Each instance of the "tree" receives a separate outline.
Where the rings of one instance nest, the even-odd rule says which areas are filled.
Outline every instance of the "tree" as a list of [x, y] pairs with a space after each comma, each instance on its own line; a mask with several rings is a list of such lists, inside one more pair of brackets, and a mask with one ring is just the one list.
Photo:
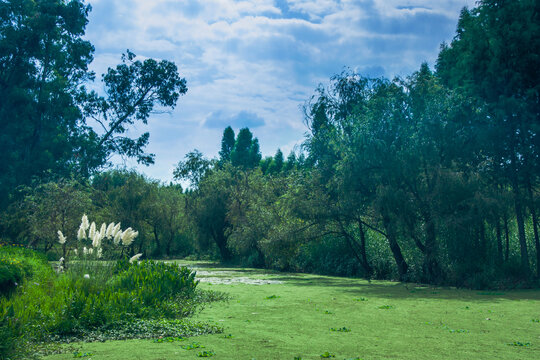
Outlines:
[[284, 166], [284, 159], [282, 151], [278, 148], [278, 149], [271, 162], [268, 168], [268, 173], [273, 174], [279, 174], [282, 170]]
[[208, 173], [198, 184], [197, 188], [192, 192], [188, 194], [187, 203], [187, 211], [197, 231], [200, 241], [205, 241], [208, 239], [214, 243], [218, 250], [220, 257], [223, 261], [230, 261], [232, 258], [232, 253], [228, 246], [228, 240], [231, 231], [232, 225], [228, 217], [228, 212], [231, 201], [231, 195], [233, 183], [231, 166], [229, 165], [222, 169], [217, 169]]
[[90, 7], [81, 1], [45, 0], [40, 1], [22, 0], [12, 0], [0, 2], [0, 108], [0, 206], [6, 206], [7, 197], [17, 185], [30, 183], [32, 177], [51, 177], [50, 173], [61, 176], [69, 175], [76, 161], [73, 150], [92, 141], [90, 129], [84, 124], [79, 107], [80, 85], [94, 77], [88, 70], [88, 65], [92, 61], [93, 47], [89, 42], [82, 39]]
[[120, 222], [123, 228], [131, 227], [139, 232], [139, 235], [129, 248], [130, 254], [146, 252], [152, 247], [150, 241], [153, 236], [153, 231], [152, 224], [149, 224], [153, 218], [154, 205], [157, 200], [157, 191], [158, 183], [134, 171], [120, 170], [110, 170], [112, 171], [103, 172], [93, 177], [92, 184], [96, 192], [94, 196], [94, 204], [103, 210], [96, 219], [107, 223], [111, 221]]
[[23, 202], [26, 213], [27, 225], [27, 230], [25, 234], [19, 234], [19, 236], [29, 236], [27, 246], [33, 248], [40, 248], [45, 252], [51, 250], [58, 242], [59, 238], [57, 232], [60, 230], [66, 238], [66, 243], [62, 244], [62, 252], [61, 256], [66, 257], [67, 245], [77, 243], [76, 235], [82, 215], [91, 212], [93, 208], [89, 189], [81, 184], [74, 181], [62, 181], [57, 183], [47, 183], [30, 190], [30, 191], [24, 198]]
[[235, 143], [235, 134], [233, 129], [229, 125], [223, 133], [221, 144], [221, 149], [219, 153], [221, 162], [230, 162], [231, 158], [231, 153], [233, 150]]
[[242, 168], [243, 169], [252, 169], [259, 165], [261, 157], [258, 140], [257, 138], [253, 138], [253, 135], [248, 128], [242, 128], [238, 133], [234, 147], [231, 153], [231, 162], [233, 166]]
[[210, 169], [212, 165], [212, 161], [205, 158], [203, 154], [196, 149], [185, 155], [185, 161], [180, 161], [177, 165], [173, 172], [173, 175], [176, 180], [188, 180], [193, 187], [197, 187], [198, 185], [205, 176]]
[[[91, 43], [83, 39], [91, 7], [80, 0], [8, 0], [0, 2], [0, 126], [0, 207], [5, 207], [16, 185], [29, 185], [32, 180], [48, 181], [73, 176], [87, 177], [107, 163], [113, 153], [136, 158], [140, 163], [149, 164], [153, 162], [153, 155], [143, 152], [150, 136], [147, 132], [134, 140], [124, 135], [128, 127], [138, 121], [145, 123], [156, 106], [171, 108], [175, 106], [179, 96], [187, 91], [185, 79], [179, 77], [177, 69], [173, 62], [148, 59], [142, 62], [135, 60], [135, 55], [128, 51], [122, 58], [122, 63], [114, 69], [110, 68], [103, 77], [105, 96], [100, 96], [94, 92], [88, 92], [84, 86], [96, 76], [87, 69], [93, 58], [94, 49]], [[93, 129], [87, 121], [92, 117], [103, 129]]]
[[[524, 274], [529, 272], [529, 264], [524, 217], [525, 195], [529, 183], [533, 188], [537, 183], [539, 170], [539, 140], [537, 135], [540, 129], [538, 121], [540, 110], [540, 75], [537, 70], [540, 65], [540, 40], [537, 35], [540, 31], [540, 5], [534, 0], [499, 1], [491, 0], [483, 0], [478, 3], [478, 7], [472, 10], [463, 9], [458, 24], [457, 33], [450, 45], [443, 44], [437, 63], [437, 73], [445, 84], [478, 101], [478, 109], [483, 109], [486, 115], [483, 128], [490, 138], [484, 151], [487, 163], [493, 164], [490, 170], [495, 173], [496, 181], [503, 186], [511, 186], [514, 196], [514, 212], [517, 223], [521, 257], [521, 264]], [[536, 236], [537, 264], [540, 264], [540, 241]], [[540, 265], [536, 274], [540, 275]]]
[[118, 65], [115, 69], [109, 68], [103, 79], [105, 87], [106, 97], [100, 97], [94, 91], [87, 95], [84, 111], [87, 116], [91, 117], [101, 125], [105, 134], [98, 136], [97, 148], [102, 149], [108, 157], [113, 153], [130, 157], [135, 157], [139, 163], [148, 165], [154, 163], [154, 155], [142, 152], [148, 142], [149, 133], [145, 133], [135, 140], [122, 135], [126, 132], [128, 126], [137, 121], [147, 124], [148, 119], [156, 105], [170, 108], [174, 108], [180, 95], [187, 93], [186, 80], [178, 75], [178, 69], [174, 63], [166, 60], [158, 61], [151, 59], [147, 59], [142, 62], [135, 60], [136, 56], [128, 50], [122, 57], [122, 64]]

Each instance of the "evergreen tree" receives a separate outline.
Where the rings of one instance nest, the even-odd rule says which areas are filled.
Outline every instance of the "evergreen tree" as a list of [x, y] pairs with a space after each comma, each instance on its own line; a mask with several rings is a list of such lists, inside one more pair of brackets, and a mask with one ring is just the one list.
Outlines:
[[261, 158], [258, 139], [254, 138], [249, 128], [242, 128], [238, 133], [234, 147], [231, 153], [231, 162], [233, 166], [245, 169], [252, 169], [259, 165]]
[[233, 129], [229, 125], [223, 133], [221, 144], [221, 149], [219, 153], [220, 158], [220, 162], [224, 163], [225, 162], [230, 162], [231, 158], [231, 153], [234, 147], [235, 143], [235, 134]]

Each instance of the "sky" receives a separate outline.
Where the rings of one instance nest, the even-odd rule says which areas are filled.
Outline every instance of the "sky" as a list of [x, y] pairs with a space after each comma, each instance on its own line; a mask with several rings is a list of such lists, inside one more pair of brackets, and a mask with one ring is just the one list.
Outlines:
[[168, 182], [177, 163], [190, 151], [197, 149], [210, 158], [218, 156], [223, 129], [230, 125], [237, 133], [240, 128], [248, 127], [259, 140], [263, 156], [271, 156], [280, 148], [286, 156], [302, 144], [307, 129], [303, 121], [302, 107], [320, 84], [328, 85], [331, 77], [347, 69], [372, 77], [406, 76], [417, 70], [423, 61], [433, 66], [442, 42], [453, 39], [460, 11], [464, 6], [473, 7], [475, 0], [91, 0], [92, 9], [85, 37], [95, 46], [95, 59], [91, 66], [98, 76], [94, 87], [99, 91], [102, 86], [99, 80], [106, 69], [120, 63], [121, 54], [129, 49], [142, 60], [150, 58], [174, 61], [187, 82], [188, 92], [180, 98], [175, 109], [151, 115], [147, 125], [138, 123], [129, 131], [134, 137], [146, 131], [150, 132], [150, 142], [147, 151], [156, 155], [156, 163], [148, 167], [137, 165], [135, 161], [115, 158], [114, 163], [137, 169], [152, 178]]

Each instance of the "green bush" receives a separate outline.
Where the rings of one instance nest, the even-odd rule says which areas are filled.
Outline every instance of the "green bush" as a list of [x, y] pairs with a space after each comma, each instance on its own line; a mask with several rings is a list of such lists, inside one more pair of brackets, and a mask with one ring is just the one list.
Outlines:
[[65, 273], [56, 274], [43, 256], [30, 250], [24, 249], [0, 248], [0, 269], [6, 284], [19, 283], [15, 291], [11, 290], [11, 295], [0, 297], [0, 359], [14, 358], [14, 354], [28, 342], [50, 341], [52, 339], [83, 339], [89, 334], [96, 337], [99, 332], [117, 328], [117, 324], [143, 320], [180, 319], [192, 314], [201, 301], [196, 288], [198, 283], [195, 279], [195, 273], [185, 267], [153, 261], [130, 262], [126, 259], [119, 261], [72, 261]]
[[[24, 333], [24, 327], [27, 322], [29, 316], [33, 312], [27, 308], [32, 308], [32, 304], [26, 304], [22, 307], [18, 307], [14, 305], [15, 299], [19, 299], [26, 296], [22, 291], [16, 292], [18, 288], [25, 289], [29, 283], [34, 286], [39, 282], [45, 282], [53, 276], [54, 272], [47, 262], [44, 256], [31, 250], [16, 246], [10, 246], [2, 245], [0, 248], [0, 359], [4, 359], [13, 358], [24, 345], [21, 339]], [[42, 299], [37, 298], [33, 301], [39, 301]], [[40, 320], [38, 315], [36, 321]], [[22, 309], [22, 311], [17, 311], [17, 309]]]
[[0, 248], [0, 296], [8, 296], [15, 290], [18, 285], [22, 284], [24, 280], [29, 278], [44, 279], [52, 274], [52, 270], [44, 256], [31, 250], [20, 247], [2, 245]]
[[128, 291], [134, 293], [148, 306], [154, 305], [159, 302], [181, 296], [186, 298], [191, 296], [195, 290], [198, 281], [195, 281], [195, 273], [185, 267], [180, 268], [178, 265], [146, 260], [132, 265], [112, 280], [113, 287], [118, 291]]

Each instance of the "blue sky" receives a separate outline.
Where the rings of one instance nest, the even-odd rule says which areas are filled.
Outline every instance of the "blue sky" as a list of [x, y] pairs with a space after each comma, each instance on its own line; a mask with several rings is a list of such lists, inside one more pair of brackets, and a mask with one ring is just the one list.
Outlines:
[[171, 180], [173, 167], [188, 152], [196, 148], [209, 157], [217, 156], [223, 129], [230, 124], [236, 131], [247, 125], [259, 140], [263, 156], [274, 154], [279, 147], [286, 156], [295, 146], [300, 145], [307, 130], [304, 125], [301, 107], [313, 94], [319, 84], [327, 84], [331, 76], [349, 68], [367, 76], [405, 76], [418, 69], [422, 62], [434, 63], [441, 42], [452, 40], [460, 11], [463, 6], [474, 7], [474, 0], [192, 0], [93, 0], [86, 37], [97, 48], [92, 68], [99, 75], [118, 63], [122, 53], [129, 49], [141, 58], [167, 59], [176, 63], [182, 76], [187, 80], [188, 91], [172, 112], [151, 116], [148, 125], [138, 124], [130, 131], [134, 136], [149, 130], [150, 140], [148, 151], [156, 154], [156, 164], [150, 167], [138, 166], [132, 160], [125, 163], [128, 167], [134, 167], [151, 177], [165, 181]]

